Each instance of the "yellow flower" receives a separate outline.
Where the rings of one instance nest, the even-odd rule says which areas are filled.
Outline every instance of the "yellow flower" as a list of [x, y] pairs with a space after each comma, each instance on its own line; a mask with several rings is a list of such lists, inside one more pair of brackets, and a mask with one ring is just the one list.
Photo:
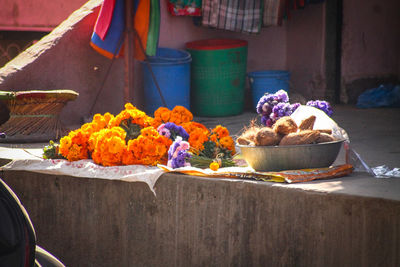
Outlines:
[[217, 171], [219, 168], [220, 167], [218, 163], [214, 161], [211, 163], [210, 162], [209, 168], [214, 171]]

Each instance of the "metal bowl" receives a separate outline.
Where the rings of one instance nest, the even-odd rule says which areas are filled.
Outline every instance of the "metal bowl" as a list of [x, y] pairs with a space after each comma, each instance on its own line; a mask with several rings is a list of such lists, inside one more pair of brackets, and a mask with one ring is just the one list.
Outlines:
[[240, 149], [243, 156], [247, 163], [256, 171], [276, 171], [315, 168], [328, 167], [336, 160], [342, 144], [344, 140], [337, 141], [315, 144], [283, 146], [257, 146], [237, 145]]

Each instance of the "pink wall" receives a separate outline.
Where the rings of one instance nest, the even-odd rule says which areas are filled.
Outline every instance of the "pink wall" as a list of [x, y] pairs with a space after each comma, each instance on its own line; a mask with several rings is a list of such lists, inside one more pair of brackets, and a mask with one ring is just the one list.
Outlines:
[[202, 27], [194, 26], [190, 17], [175, 17], [169, 14], [166, 8], [165, 1], [161, 1], [161, 19], [160, 46], [176, 48], [184, 48], [186, 42], [200, 39], [217, 38], [234, 38], [248, 40], [248, 71], [267, 69], [282, 69], [286, 68], [286, 27], [276, 27], [262, 28], [261, 33], [256, 35], [244, 34], [213, 29]]
[[400, 59], [399, 55], [400, 43], [400, 0], [384, 0], [386, 1], [374, 0], [367, 1], [361, 0], [347, 0], [343, 1], [344, 7], [343, 23], [342, 66], [342, 77], [344, 84], [348, 83], [355, 79], [391, 75], [400, 75]]
[[84, 4], [87, 0], [8, 0], [0, 0], [0, 30], [5, 30], [50, 31], [64, 20], [74, 11]]
[[324, 4], [318, 4], [314, 5], [310, 5], [306, 8], [302, 10], [292, 11], [290, 20], [287, 21], [287, 48], [286, 52], [287, 62], [287, 67], [291, 74], [291, 90], [301, 94], [308, 99], [323, 99], [326, 87], [325, 83], [324, 64], [324, 26], [324, 11], [325, 7]]

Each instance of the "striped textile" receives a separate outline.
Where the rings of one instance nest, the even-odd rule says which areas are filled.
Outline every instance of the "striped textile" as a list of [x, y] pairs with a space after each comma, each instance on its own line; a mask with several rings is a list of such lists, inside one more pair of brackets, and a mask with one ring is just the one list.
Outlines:
[[281, 25], [282, 21], [283, 13], [285, 5], [286, 0], [264, 0], [263, 18], [263, 22], [262, 26], [268, 27], [269, 26], [277, 26]]
[[259, 33], [261, 28], [262, 20], [262, 4], [263, 0], [203, 0], [202, 5], [202, 24], [209, 27], [231, 31], [249, 33]]

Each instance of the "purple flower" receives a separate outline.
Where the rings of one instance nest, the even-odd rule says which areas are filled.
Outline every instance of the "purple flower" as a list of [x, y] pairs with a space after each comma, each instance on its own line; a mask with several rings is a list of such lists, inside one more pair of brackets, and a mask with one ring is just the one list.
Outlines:
[[283, 90], [280, 90], [274, 94], [275, 98], [276, 101], [281, 102], [287, 103], [289, 102], [289, 98], [287, 92]]
[[282, 103], [277, 103], [273, 108], [271, 114], [270, 114], [268, 119], [261, 120], [262, 123], [267, 126], [271, 127], [276, 121], [282, 117], [286, 116], [290, 116], [300, 105], [299, 103], [295, 103], [293, 104], [281, 102]]
[[168, 151], [168, 161], [167, 166], [174, 168], [184, 167], [185, 166], [190, 166], [190, 163], [186, 161], [189, 160], [191, 156], [188, 151], [190, 147], [189, 143], [187, 141], [183, 141], [181, 136], [177, 136], [175, 141], [173, 142]]
[[274, 102], [274, 96], [270, 94], [265, 94], [267, 95], [262, 96], [258, 102], [256, 109], [258, 114], [264, 114], [269, 115], [270, 111], [271, 112]]
[[[279, 118], [283, 116], [288, 116], [284, 115], [288, 109], [289, 105], [290, 107], [288, 94], [284, 90], [280, 90], [273, 94], [266, 94], [259, 99], [256, 109], [258, 114], [262, 114], [261, 123], [268, 126], [272, 126], [275, 121]], [[275, 107], [280, 106], [277, 108]]]
[[174, 123], [170, 122], [167, 122], [167, 123], [160, 125], [157, 130], [160, 134], [165, 136], [169, 138], [174, 141], [175, 140], [177, 136], [181, 136], [183, 140], [187, 140], [186, 141], [189, 139], [189, 135], [186, 131], [182, 126], [179, 126]]
[[169, 138], [171, 134], [170, 130], [165, 127], [165, 124], [161, 124], [157, 129], [157, 130], [159, 134], [164, 136], [168, 138]]
[[333, 111], [330, 105], [327, 101], [319, 100], [311, 101], [313, 100], [306, 102], [306, 106], [309, 106], [317, 108], [323, 111], [329, 116], [331, 116], [333, 113]]

